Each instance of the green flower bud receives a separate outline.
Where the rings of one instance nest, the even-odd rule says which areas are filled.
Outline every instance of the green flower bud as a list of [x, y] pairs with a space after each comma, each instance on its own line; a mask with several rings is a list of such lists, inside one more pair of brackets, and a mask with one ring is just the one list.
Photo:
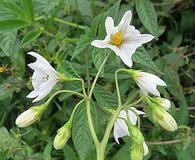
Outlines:
[[57, 134], [54, 139], [53, 145], [56, 150], [58, 150], [62, 149], [67, 142], [68, 140], [71, 136], [71, 124], [72, 123], [68, 122], [66, 124], [57, 131]]
[[133, 141], [131, 145], [130, 152], [130, 154], [131, 160], [142, 160], [143, 159], [143, 155], [144, 151], [143, 148], [143, 144], [138, 144]]
[[138, 144], [142, 144], [144, 142], [144, 138], [140, 130], [135, 126], [131, 125], [130, 127], [129, 125], [129, 130], [132, 140]]
[[155, 105], [152, 105], [151, 108], [152, 108], [152, 112], [154, 120], [162, 127], [166, 130], [169, 131], [173, 131], [177, 130], [177, 124], [173, 117], [166, 111], [163, 107]]
[[32, 107], [24, 112], [18, 116], [15, 122], [18, 127], [22, 127], [20, 128], [26, 127], [30, 125], [39, 120], [40, 120], [41, 117], [46, 107], [46, 106], [44, 103], [43, 105]]

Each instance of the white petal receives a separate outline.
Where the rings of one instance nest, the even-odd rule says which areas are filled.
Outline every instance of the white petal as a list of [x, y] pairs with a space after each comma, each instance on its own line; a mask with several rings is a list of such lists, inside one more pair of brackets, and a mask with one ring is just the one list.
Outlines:
[[[145, 89], [142, 91], [147, 91], [145, 92], [150, 93], [156, 96], [160, 96], [160, 94], [158, 90], [156, 89], [157, 85], [151, 82], [149, 81], [151, 80], [148, 80], [143, 77], [139, 78], [138, 82], [139, 80], [139, 87], [140, 85]], [[140, 89], [142, 89], [141, 87]]]
[[108, 40], [95, 40], [93, 41], [92, 41], [91, 45], [98, 48], [108, 48], [109, 42]]
[[57, 82], [57, 80], [49, 80], [46, 82], [41, 84], [39, 89], [39, 93], [40, 93], [37, 98], [34, 99], [33, 102], [36, 102], [46, 97], [53, 88]]
[[134, 26], [129, 25], [127, 30], [126, 34], [123, 35], [123, 40], [128, 43], [131, 44], [137, 45], [136, 44], [140, 46], [145, 43], [149, 42], [150, 41], [155, 37], [149, 34], [141, 34], [137, 29], [136, 30]]
[[114, 21], [112, 17], [107, 17], [105, 22], [105, 26], [107, 35], [111, 35], [114, 30]]
[[149, 150], [145, 142], [143, 142], [144, 155], [145, 157], [149, 152]]
[[140, 72], [140, 74], [141, 74], [143, 78], [147, 79], [147, 81], [149, 81], [156, 84], [156, 85], [165, 86], [166, 86], [166, 83], [161, 79], [157, 76], [153, 74], [144, 72]]
[[34, 89], [38, 89], [40, 84], [44, 83], [44, 82], [47, 80], [43, 78], [47, 78], [47, 74], [44, 72], [40, 70], [35, 70], [34, 74], [33, 72], [32, 80], [32, 84], [34, 88]]
[[27, 95], [27, 98], [34, 98], [38, 96], [39, 94], [40, 93], [36, 90], [35, 90], [31, 92]]
[[121, 59], [123, 62], [124, 63], [129, 67], [131, 68], [133, 63], [132, 60], [132, 56], [134, 52], [135, 54], [135, 48], [130, 48], [125, 45], [121, 45], [120, 47], [121, 51], [121, 54], [119, 55]]
[[171, 103], [168, 99], [162, 98], [161, 97], [162, 101], [162, 106], [167, 110], [171, 107]]
[[128, 111], [129, 117], [132, 124], [135, 125], [136, 125], [137, 121], [137, 117], [135, 113], [129, 110]]
[[131, 107], [131, 109], [132, 109], [136, 112], [137, 112], [138, 115], [142, 115], [146, 113], [145, 112], [138, 110], [134, 107]]
[[117, 120], [114, 125], [114, 135], [115, 141], [119, 144], [118, 138], [125, 136], [130, 136], [128, 129], [128, 128], [125, 123], [122, 119], [117, 119]]
[[[47, 69], [54, 71], [52, 72], [56, 72], [56, 71], [49, 63], [46, 59], [37, 53], [35, 52], [28, 52], [27, 54], [34, 56], [36, 58], [37, 58], [36, 62], [33, 62], [36, 64], [37, 62], [37, 68], [41, 68], [42, 65], [44, 68], [49, 68]], [[41, 66], [38, 65], [42, 64], [41, 65]]]
[[130, 23], [132, 17], [132, 13], [131, 10], [130, 10], [126, 11], [126, 12], [123, 16], [118, 26], [118, 30], [123, 34], [126, 32], [127, 28]]

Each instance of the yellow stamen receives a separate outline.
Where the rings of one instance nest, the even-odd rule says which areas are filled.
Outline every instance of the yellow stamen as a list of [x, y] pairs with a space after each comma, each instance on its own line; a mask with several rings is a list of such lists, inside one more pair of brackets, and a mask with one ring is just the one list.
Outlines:
[[112, 37], [112, 41], [111, 39], [112, 44], [117, 46], [121, 44], [122, 40], [122, 36], [121, 32], [119, 32], [115, 33]]

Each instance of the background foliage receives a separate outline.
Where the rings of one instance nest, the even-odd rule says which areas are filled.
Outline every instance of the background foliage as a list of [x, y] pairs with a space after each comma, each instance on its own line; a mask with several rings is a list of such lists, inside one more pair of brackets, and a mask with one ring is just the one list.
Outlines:
[[[26, 55], [27, 51], [35, 51], [41, 54], [61, 72], [67, 75], [76, 77], [80, 76], [85, 80], [88, 87], [102, 62], [108, 50], [97, 49], [90, 46], [91, 41], [98, 38], [103, 38], [105, 34], [104, 21], [107, 16], [111, 16], [118, 22], [125, 11], [129, 9], [133, 10], [133, 18], [132, 23], [144, 33], [149, 33], [155, 35], [156, 39], [143, 47], [139, 48], [133, 56], [134, 64], [134, 69], [138, 68], [158, 75], [166, 81], [167, 85], [167, 89], [161, 88], [160, 89], [163, 96], [172, 100], [172, 109], [171, 113], [176, 119], [179, 125], [185, 125], [190, 128], [179, 130], [174, 133], [169, 133], [158, 127], [156, 128], [147, 118], [142, 118], [142, 131], [147, 142], [149, 142], [150, 154], [144, 159], [191, 160], [195, 159], [194, 126], [194, 112], [195, 102], [194, 78], [195, 60], [193, 59], [195, 52], [195, 13], [194, 0], [125, 0], [121, 1], [109, 0], [105, 1], [101, 0], [11, 0], [0, 0], [0, 67], [4, 68], [0, 75], [0, 156], [2, 160], [51, 160], [49, 159], [59, 160], [64, 158], [68, 160], [95, 160], [95, 150], [92, 146], [92, 142], [88, 128], [85, 107], [80, 107], [75, 116], [73, 124], [73, 134], [71, 139], [62, 151], [55, 151], [52, 147], [52, 142], [58, 128], [62, 126], [68, 119], [74, 106], [79, 99], [77, 96], [72, 96], [68, 94], [59, 96], [52, 102], [47, 113], [43, 115], [41, 121], [25, 129], [18, 129], [14, 123], [17, 116], [32, 105], [31, 100], [26, 98], [26, 96], [32, 88], [30, 79], [32, 72], [27, 66], [28, 63], [33, 61], [32, 57]], [[93, 99], [93, 116], [99, 138], [103, 136], [105, 126], [108, 116], [102, 111], [101, 107], [115, 108], [117, 104], [114, 81], [114, 72], [117, 68], [125, 67], [116, 55], [112, 54], [102, 73], [94, 92]], [[128, 138], [123, 138], [120, 145], [116, 144], [111, 135], [109, 145], [107, 148], [107, 159], [118, 160], [116, 159], [124, 160], [129, 159], [129, 145]], [[123, 100], [127, 99], [128, 95], [136, 92], [137, 87], [127, 76], [121, 75], [119, 81]], [[58, 89], [62, 88], [71, 89], [79, 91], [81, 87], [79, 83], [73, 82], [68, 82], [64, 84], [58, 84], [53, 92]], [[158, 141], [158, 145], [153, 144], [154, 141]], [[164, 141], [170, 144], [165, 145]]]

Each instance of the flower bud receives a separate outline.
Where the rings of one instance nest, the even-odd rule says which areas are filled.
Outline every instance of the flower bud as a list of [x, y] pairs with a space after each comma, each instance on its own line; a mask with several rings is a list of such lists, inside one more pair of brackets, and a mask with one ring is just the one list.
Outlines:
[[161, 106], [165, 109], [168, 110], [171, 106], [171, 102], [167, 99], [159, 97], [153, 99]]
[[58, 150], [62, 149], [67, 142], [68, 140], [71, 136], [71, 123], [67, 122], [66, 124], [57, 131], [57, 134], [54, 139], [53, 145], [56, 150]]
[[134, 142], [132, 142], [130, 150], [130, 154], [131, 160], [142, 160], [143, 159], [143, 155], [144, 151], [143, 150], [143, 145], [142, 144], [138, 144]]
[[18, 127], [22, 127], [20, 128], [26, 127], [32, 124], [40, 119], [44, 110], [45, 106], [46, 105], [42, 105], [38, 106], [32, 107], [24, 112], [18, 116], [15, 122]]
[[173, 117], [162, 107], [154, 105], [152, 107], [152, 112], [154, 120], [162, 127], [166, 130], [169, 131], [173, 131], [177, 130], [177, 124]]
[[138, 144], [142, 144], [144, 142], [144, 138], [140, 130], [135, 126], [131, 125], [132, 126], [129, 126], [130, 133], [132, 140]]

